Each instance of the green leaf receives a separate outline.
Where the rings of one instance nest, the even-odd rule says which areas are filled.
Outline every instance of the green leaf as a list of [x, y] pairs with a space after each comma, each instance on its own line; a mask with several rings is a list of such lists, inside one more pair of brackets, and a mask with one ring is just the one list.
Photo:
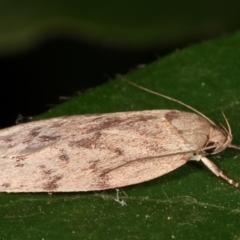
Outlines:
[[150, 0], [146, 1], [132, 0], [124, 0], [116, 2], [111, 0], [87, 1], [68, 0], [34, 1], [27, 0], [20, 2], [16, 0], [10, 1], [2, 0], [0, 3], [0, 41], [0, 53], [18, 51], [22, 49], [31, 47], [46, 37], [60, 36], [66, 36], [83, 39], [97, 44], [101, 43], [108, 46], [116, 46], [138, 48], [158, 46], [165, 47], [173, 47], [182, 45], [198, 39], [204, 39], [224, 33], [237, 28], [240, 22], [239, 15], [240, 5], [240, 1], [234, 1], [219, 0], [216, 5], [216, 0], [203, 0], [198, 2], [189, 0], [175, 1], [168, 1]]
[[[0, 239], [130, 239], [219, 239], [239, 239], [240, 235], [239, 221], [240, 215], [240, 191], [214, 175], [200, 162], [190, 162], [178, 169], [159, 178], [143, 183], [123, 188], [120, 192], [120, 200], [124, 200], [128, 205], [123, 206], [114, 200], [116, 196], [116, 190], [111, 190], [99, 192], [80, 193], [26, 194], [0, 193], [0, 222], [1, 228]], [[240, 31], [235, 34], [190, 47], [172, 54], [142, 68], [137, 69], [124, 77], [145, 87], [178, 99], [196, 108], [217, 123], [224, 123], [221, 111], [225, 113], [231, 125], [234, 137], [234, 143], [240, 143], [239, 106], [240, 86], [239, 82], [240, 74]], [[44, 118], [62, 115], [154, 109], [177, 109], [186, 111], [185, 107], [140, 90], [119, 79], [89, 91], [53, 109], [40, 118]], [[227, 150], [215, 156], [209, 156], [226, 174], [237, 181], [240, 181], [240, 152], [232, 149]]]

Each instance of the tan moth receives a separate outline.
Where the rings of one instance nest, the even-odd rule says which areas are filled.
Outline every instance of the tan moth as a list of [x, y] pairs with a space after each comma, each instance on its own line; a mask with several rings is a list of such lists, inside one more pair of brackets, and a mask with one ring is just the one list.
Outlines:
[[200, 160], [216, 175], [221, 177], [236, 187], [240, 185], [228, 177], [212, 162], [205, 156], [209, 154], [215, 154], [222, 151], [227, 147], [240, 149], [239, 147], [231, 144], [232, 136], [230, 127], [226, 119], [228, 130], [217, 127], [215, 123], [198, 111], [179, 101], [129, 82], [139, 88], [177, 102], [196, 112], [192, 113], [175, 110], [157, 110], [109, 113], [107, 114], [85, 115], [62, 117], [21, 124], [0, 131], [0, 192], [61, 192], [92, 191], [116, 188], [139, 183], [153, 179], [172, 171], [191, 160]]

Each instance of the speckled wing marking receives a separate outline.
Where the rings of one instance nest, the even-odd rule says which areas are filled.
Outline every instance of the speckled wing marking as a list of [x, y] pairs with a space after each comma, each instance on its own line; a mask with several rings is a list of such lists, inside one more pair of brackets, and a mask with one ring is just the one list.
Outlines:
[[193, 154], [204, 147], [209, 137], [210, 123], [202, 117], [196, 114], [171, 110], [153, 110], [151, 111], [125, 112], [94, 115], [75, 116], [63, 117], [17, 125], [0, 131], [0, 191], [15, 192], [54, 192], [87, 191], [115, 188], [138, 183], [158, 177], [175, 169], [187, 162]]

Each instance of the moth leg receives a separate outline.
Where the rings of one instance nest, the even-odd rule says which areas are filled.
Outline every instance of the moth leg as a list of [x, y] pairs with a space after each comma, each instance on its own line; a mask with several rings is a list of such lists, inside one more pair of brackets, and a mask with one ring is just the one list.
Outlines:
[[126, 202], [124, 200], [120, 200], [119, 195], [119, 189], [115, 189], [117, 193], [115, 194], [117, 194], [115, 199], [114, 200], [119, 203], [122, 205], [120, 206], [127, 206]]
[[220, 169], [211, 161], [207, 158], [203, 156], [199, 156], [201, 160], [204, 164], [206, 166], [217, 176], [219, 177], [219, 176], [225, 180], [230, 184], [234, 185], [235, 187], [240, 188], [240, 183], [238, 183], [234, 181], [228, 177], [223, 173], [221, 169]]

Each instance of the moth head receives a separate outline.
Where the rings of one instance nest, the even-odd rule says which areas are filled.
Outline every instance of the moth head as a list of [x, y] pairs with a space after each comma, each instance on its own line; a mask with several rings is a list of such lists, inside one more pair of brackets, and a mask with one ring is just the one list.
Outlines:
[[216, 125], [212, 125], [210, 129], [209, 138], [203, 150], [205, 154], [216, 154], [222, 151], [228, 147], [231, 146], [232, 138], [232, 134], [230, 126], [224, 114], [223, 115], [224, 117], [227, 125], [227, 129], [223, 126], [222, 125], [222, 129], [218, 128]]

